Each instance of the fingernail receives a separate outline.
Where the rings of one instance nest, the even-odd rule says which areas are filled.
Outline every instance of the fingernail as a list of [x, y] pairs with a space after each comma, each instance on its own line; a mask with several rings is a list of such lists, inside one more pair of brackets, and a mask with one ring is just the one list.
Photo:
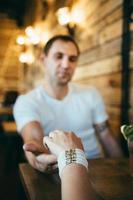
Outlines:
[[46, 148], [49, 150], [49, 148], [47, 144], [45, 143]]

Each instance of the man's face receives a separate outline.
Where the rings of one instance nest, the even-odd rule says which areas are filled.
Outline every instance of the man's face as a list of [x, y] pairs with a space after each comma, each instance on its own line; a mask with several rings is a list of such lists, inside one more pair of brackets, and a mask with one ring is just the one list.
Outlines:
[[71, 79], [74, 73], [78, 57], [78, 53], [75, 45], [71, 42], [67, 42], [59, 40], [56, 40], [52, 45], [47, 55], [45, 55], [45, 59], [44, 61], [46, 69], [46, 75], [49, 81], [53, 81], [52, 82], [57, 84], [58, 85], [66, 85]]

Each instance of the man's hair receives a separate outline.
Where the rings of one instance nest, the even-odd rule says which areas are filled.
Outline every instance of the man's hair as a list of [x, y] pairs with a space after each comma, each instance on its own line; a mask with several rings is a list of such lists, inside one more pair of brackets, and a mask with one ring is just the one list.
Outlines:
[[47, 55], [48, 54], [50, 49], [55, 41], [60, 40], [66, 42], [72, 42], [75, 46], [77, 50], [78, 56], [80, 53], [80, 51], [78, 46], [76, 42], [71, 36], [67, 35], [57, 35], [53, 37], [52, 37], [46, 44], [44, 48], [44, 53]]

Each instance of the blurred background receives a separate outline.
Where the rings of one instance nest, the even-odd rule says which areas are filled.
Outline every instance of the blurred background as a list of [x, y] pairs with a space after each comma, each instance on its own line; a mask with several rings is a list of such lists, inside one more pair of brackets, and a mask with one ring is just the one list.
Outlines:
[[[133, 1], [131, 0], [54, 0], [0, 0], [0, 116], [1, 142], [0, 159], [3, 167], [2, 172], [4, 175], [0, 185], [4, 186], [3, 182], [5, 182], [5, 189], [0, 195], [1, 199], [16, 199], [25, 199], [24, 195], [19, 195], [23, 193], [19, 180], [17, 167], [19, 162], [23, 161], [22, 149], [19, 147], [22, 146], [22, 142], [16, 131], [16, 126], [12, 114], [12, 107], [18, 95], [28, 91], [42, 83], [45, 75], [45, 71], [40, 60], [41, 51], [48, 39], [54, 35], [59, 34], [70, 34], [78, 42], [81, 53], [78, 63], [78, 67], [74, 76], [73, 81], [89, 85], [94, 85], [102, 94], [110, 120], [110, 125], [114, 135], [119, 139], [126, 156], [127, 154], [127, 147], [120, 133], [120, 124], [126, 124], [133, 123], [133, 51]], [[6, 183], [6, 174], [8, 174], [7, 179], [13, 180], [13, 176], [17, 178], [14, 181], [14, 186], [11, 184], [13, 192], [4, 192], [7, 190]]]

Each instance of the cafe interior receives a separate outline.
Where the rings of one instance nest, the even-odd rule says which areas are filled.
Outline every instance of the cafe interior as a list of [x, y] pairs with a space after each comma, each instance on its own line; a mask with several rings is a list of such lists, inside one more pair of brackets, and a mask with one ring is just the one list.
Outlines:
[[[37, 199], [52, 200], [60, 199], [55, 190], [55, 196], [47, 196], [45, 192], [51, 189], [44, 187], [44, 197], [42, 191], [37, 193], [38, 183], [42, 189], [44, 176], [39, 174], [40, 178], [38, 181], [35, 173], [39, 173], [30, 168], [28, 168], [33, 178], [26, 181], [26, 173], [23, 172], [22, 165], [26, 162], [22, 146], [23, 142], [21, 137], [18, 133], [13, 115], [13, 106], [17, 98], [20, 94], [24, 94], [43, 83], [45, 74], [45, 69], [41, 61], [40, 57], [42, 50], [49, 38], [58, 34], [68, 34], [76, 40], [80, 49], [80, 55], [75, 73], [72, 82], [87, 85], [94, 85], [99, 91], [103, 98], [109, 118], [109, 125], [114, 136], [119, 142], [123, 151], [123, 158], [115, 166], [113, 161], [101, 161], [99, 165], [96, 160], [91, 164], [98, 164], [93, 168], [99, 172], [107, 179], [105, 180], [97, 173], [93, 185], [101, 199], [124, 200], [133, 199], [133, 195], [129, 194], [129, 189], [131, 192], [131, 183], [133, 187], [133, 178], [128, 176], [129, 171], [128, 167], [129, 155], [127, 143], [120, 131], [120, 126], [124, 124], [133, 124], [133, 54], [132, 50], [133, 36], [133, 0], [37, 0], [0, 0], [0, 199], [3, 200], [11, 199], [16, 200]], [[110, 177], [106, 172], [112, 169]], [[119, 177], [119, 181], [115, 180], [111, 177]], [[114, 172], [117, 167], [119, 172]], [[93, 169], [90, 178], [94, 173]], [[107, 164], [102, 167], [102, 163]], [[120, 166], [125, 166], [121, 170]], [[52, 183], [49, 182], [49, 188]], [[97, 165], [101, 166], [100, 170]], [[125, 183], [125, 187], [121, 184]], [[111, 186], [112, 190], [108, 190]], [[26, 188], [25, 184], [29, 185]], [[106, 188], [106, 193], [103, 188]]]

